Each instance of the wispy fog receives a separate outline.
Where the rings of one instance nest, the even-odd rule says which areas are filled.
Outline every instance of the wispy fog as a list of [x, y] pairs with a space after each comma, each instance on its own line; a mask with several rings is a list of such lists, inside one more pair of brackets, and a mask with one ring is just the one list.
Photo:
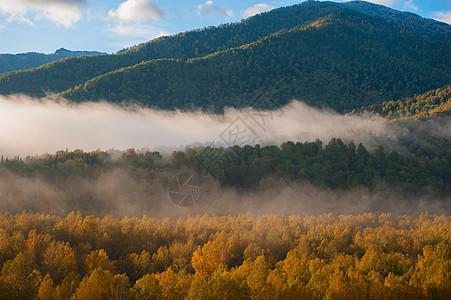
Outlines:
[[289, 182], [284, 179], [268, 178], [254, 190], [238, 190], [234, 188], [222, 186], [213, 178], [206, 176], [201, 177], [204, 192], [201, 199], [195, 206], [181, 207], [172, 204], [168, 197], [167, 189], [168, 183], [173, 174], [171, 172], [161, 173], [159, 178], [144, 181], [125, 170], [115, 169], [94, 179], [90, 178], [72, 177], [68, 181], [54, 182], [37, 178], [22, 177], [5, 170], [0, 170], [0, 212], [15, 214], [23, 211], [55, 214], [63, 216], [72, 211], [80, 211], [85, 215], [92, 214], [98, 216], [109, 214], [117, 217], [146, 215], [161, 218], [165, 217], [174, 218], [189, 215], [235, 215], [245, 213], [251, 213], [257, 215], [269, 214], [288, 215], [294, 214], [303, 215], [316, 215], [324, 213], [349, 214], [358, 214], [370, 212], [415, 213], [426, 210], [439, 213], [450, 213], [450, 197], [442, 198], [426, 191], [420, 194], [406, 195], [401, 191], [394, 191], [383, 184], [379, 184], [371, 189], [364, 187], [358, 187], [347, 190], [334, 190], [326, 188], [320, 188], [308, 183]]
[[204, 112], [161, 111], [132, 105], [121, 106], [105, 103], [92, 103], [72, 104], [63, 100], [34, 99], [26, 96], [0, 96], [0, 154], [11, 156], [37, 155], [67, 149], [71, 150], [80, 149], [87, 151], [99, 149], [107, 150], [112, 148], [122, 150], [130, 148], [168, 149], [183, 148], [187, 145], [195, 144], [225, 146], [236, 144], [277, 144], [289, 140], [299, 141], [321, 139], [326, 142], [333, 136], [365, 142], [370, 147], [375, 138], [392, 136], [392, 130], [388, 129], [386, 122], [376, 116], [343, 116], [332, 111], [313, 108], [299, 101], [294, 101], [279, 110], [265, 111], [226, 109], [224, 115], [209, 114]]

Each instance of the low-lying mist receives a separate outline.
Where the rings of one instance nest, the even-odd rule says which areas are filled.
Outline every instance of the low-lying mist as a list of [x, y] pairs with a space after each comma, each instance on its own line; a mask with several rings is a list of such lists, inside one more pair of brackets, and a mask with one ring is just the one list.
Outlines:
[[[397, 138], [411, 134], [408, 129], [373, 115], [342, 115], [330, 110], [314, 108], [294, 100], [283, 108], [269, 111], [226, 109], [223, 115], [200, 112], [164, 111], [142, 107], [137, 105], [120, 106], [107, 103], [88, 103], [74, 104], [61, 100], [36, 99], [20, 95], [0, 97], [0, 155], [12, 157], [53, 153], [64, 149], [89, 151], [99, 149], [155, 149], [168, 157], [172, 150], [183, 149], [189, 145], [206, 145], [225, 146], [251, 144], [278, 145], [286, 141], [312, 141], [318, 138], [327, 143], [333, 136], [362, 143], [370, 149], [382, 140], [397, 147]], [[4, 168], [0, 168], [0, 212], [19, 213], [23, 211], [63, 214], [76, 210], [95, 215], [133, 216], [148, 215], [158, 217], [177, 217], [189, 214], [202, 214], [207, 213], [221, 215], [250, 212], [256, 214], [316, 214], [332, 212], [342, 214], [348, 213], [385, 212], [410, 213], [424, 210], [446, 212], [450, 211], [450, 198], [444, 199], [426, 191], [420, 195], [411, 196], [384, 186], [359, 187], [348, 190], [337, 190], [320, 188], [310, 183], [289, 182], [270, 176], [254, 190], [239, 190], [222, 186], [209, 175], [202, 178], [204, 190], [201, 202], [196, 206], [185, 208], [170, 203], [167, 192], [168, 183], [173, 174], [168, 171], [160, 172], [157, 177], [144, 179], [124, 169], [113, 169], [94, 178], [72, 177], [66, 181], [57, 178], [53, 181], [37, 176], [20, 176]], [[449, 119], [439, 125], [429, 121], [424, 127], [427, 132], [448, 139], [451, 131]]]
[[427, 192], [413, 196], [409, 196], [381, 184], [372, 188], [360, 187], [344, 190], [320, 188], [308, 183], [289, 182], [283, 179], [267, 178], [256, 190], [241, 190], [221, 185], [210, 176], [200, 176], [203, 195], [195, 206], [181, 207], [171, 203], [168, 194], [168, 183], [174, 174], [169, 171], [153, 179], [145, 180], [123, 169], [115, 169], [94, 179], [73, 177], [69, 180], [52, 182], [41, 178], [22, 177], [0, 169], [0, 213], [18, 214], [22, 212], [47, 213], [63, 216], [72, 211], [79, 211], [84, 215], [124, 217], [141, 216], [145, 215], [158, 218], [176, 218], [188, 215], [236, 215], [249, 212], [254, 215], [274, 214], [283, 215], [317, 215], [326, 213], [345, 214], [360, 214], [369, 212], [411, 214], [426, 211], [440, 213], [450, 213], [450, 198], [441, 198]]
[[272, 111], [226, 109], [224, 115], [211, 114], [199, 111], [195, 112], [164, 111], [141, 107], [136, 105], [120, 106], [107, 103], [88, 103], [74, 104], [61, 99], [57, 101], [45, 99], [36, 99], [20, 95], [0, 96], [0, 154], [7, 156], [16, 156], [37, 155], [67, 149], [81, 149], [85, 151], [114, 149], [125, 150], [129, 148], [165, 149], [169, 152], [173, 149], [182, 149], [187, 145], [199, 144], [204, 145], [229, 146], [236, 144], [279, 144], [288, 140], [302, 141], [320, 139], [327, 142], [332, 136], [364, 142], [367, 147], [371, 147], [379, 137], [392, 137], [400, 133], [389, 128], [384, 120], [373, 115], [361, 116], [341, 115], [333, 111], [314, 108], [295, 100], [283, 108]]

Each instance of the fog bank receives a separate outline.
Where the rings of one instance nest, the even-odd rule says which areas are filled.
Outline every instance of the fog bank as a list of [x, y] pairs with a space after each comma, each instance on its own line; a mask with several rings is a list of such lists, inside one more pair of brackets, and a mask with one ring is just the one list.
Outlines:
[[295, 100], [283, 108], [272, 111], [258, 111], [251, 109], [240, 110], [228, 108], [223, 115], [211, 114], [199, 111], [195, 112], [164, 111], [141, 107], [136, 105], [120, 106], [103, 102], [74, 104], [61, 99], [57, 101], [45, 99], [36, 99], [21, 95], [0, 96], [0, 154], [8, 156], [22, 156], [56, 152], [65, 149], [101, 150], [113, 149], [144, 148], [153, 149], [161, 147], [172, 149], [182, 149], [187, 145], [197, 144], [223, 146], [251, 144], [279, 144], [288, 140], [302, 141], [320, 139], [326, 142], [333, 136], [365, 142], [370, 148], [376, 137], [390, 137], [394, 135], [383, 119], [372, 115], [364, 116], [341, 115], [333, 111], [317, 109]]

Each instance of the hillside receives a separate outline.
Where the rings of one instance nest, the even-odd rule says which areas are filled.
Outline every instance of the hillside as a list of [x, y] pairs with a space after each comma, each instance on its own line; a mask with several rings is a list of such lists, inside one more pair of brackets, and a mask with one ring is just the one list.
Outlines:
[[390, 119], [423, 119], [432, 117], [447, 116], [451, 114], [451, 85], [444, 86], [445, 87], [429, 91], [426, 93], [398, 100], [399, 101], [386, 101], [382, 103], [369, 106], [360, 109], [359, 112], [363, 113], [368, 111], [373, 112], [383, 117]]
[[430, 19], [423, 18], [413, 13], [397, 11], [384, 6], [366, 2], [364, 1], [351, 1], [343, 3], [337, 3], [337, 5], [371, 16], [382, 19], [388, 23], [399, 27], [409, 32], [431, 39], [449, 41], [451, 40], [451, 26], [445, 23]]
[[72, 57], [86, 56], [90, 56], [104, 54], [100, 52], [94, 51], [72, 51], [62, 48], [61, 48], [52, 53], [53, 54], [48, 54], [32, 52], [16, 54], [0, 54], [0, 74], [12, 71], [19, 70], [24, 70], [38, 67], [51, 62], [65, 58]]
[[449, 44], [424, 39], [414, 35], [403, 33], [382, 21], [349, 11], [344, 11], [305, 27], [282, 31], [254, 43], [220, 52], [201, 58], [186, 60], [154, 60], [99, 76], [61, 95], [75, 101], [106, 99], [113, 102], [121, 102], [125, 100], [135, 100], [148, 105], [168, 109], [180, 108], [187, 109], [199, 107], [219, 111], [226, 106], [238, 107], [249, 106], [258, 91], [264, 89], [279, 107], [294, 98], [302, 100], [311, 105], [331, 107], [336, 110], [343, 111], [384, 101], [405, 97], [447, 84], [451, 79], [451, 72]]

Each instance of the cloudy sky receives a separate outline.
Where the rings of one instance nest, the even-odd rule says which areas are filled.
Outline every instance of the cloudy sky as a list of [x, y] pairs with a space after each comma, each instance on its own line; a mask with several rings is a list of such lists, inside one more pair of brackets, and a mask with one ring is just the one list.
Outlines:
[[[242, 19], [273, 8], [292, 5], [303, 1], [227, 0], [94, 0], [0, 0], [0, 53], [18, 53], [32, 51], [38, 52], [51, 53], [62, 47], [72, 50], [97, 50], [111, 53], [149, 40], [156, 37], [208, 26], [238, 21]], [[397, 9], [413, 12], [425, 17], [432, 18], [451, 23], [451, 0], [374, 0], [370, 2], [382, 4]]]

